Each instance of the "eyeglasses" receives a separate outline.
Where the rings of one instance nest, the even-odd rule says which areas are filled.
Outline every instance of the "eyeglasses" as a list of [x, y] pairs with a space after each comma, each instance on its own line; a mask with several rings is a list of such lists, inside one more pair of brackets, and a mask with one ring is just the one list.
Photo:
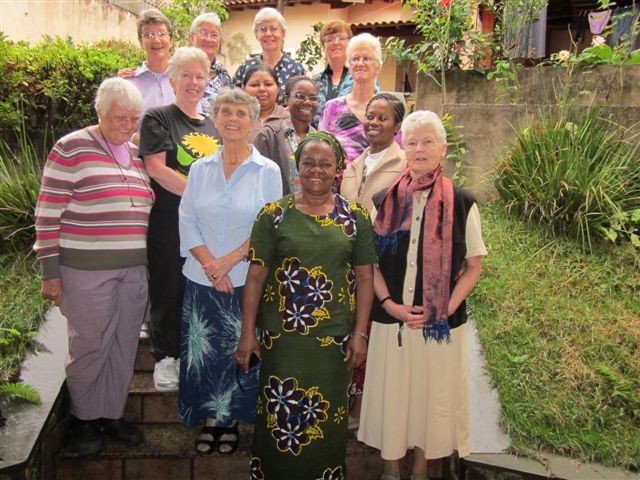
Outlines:
[[314, 103], [319, 101], [319, 97], [316, 95], [306, 95], [302, 93], [298, 92], [297, 92], [293, 94], [294, 98], [300, 101], [307, 101]]
[[245, 391], [241, 381], [241, 376], [247, 376], [251, 375], [251, 370], [253, 370], [256, 366], [260, 364], [261, 362], [260, 358], [253, 352], [250, 358], [248, 367], [250, 372], [248, 374], [244, 374], [242, 370], [240, 364], [236, 365], [236, 382], [241, 392]]
[[143, 32], [141, 36], [146, 39], [151, 40], [155, 40], [153, 39], [157, 38], [160, 40], [164, 39], [166, 37], [170, 38], [171, 37], [170, 33], [162, 31], [158, 32]]
[[259, 25], [257, 29], [259, 33], [265, 33], [270, 32], [274, 34], [281, 30], [279, 26], [273, 25]]
[[221, 38], [219, 33], [206, 30], [202, 29], [197, 32], [197, 36], [204, 38], [209, 38], [213, 40], [218, 40]]
[[110, 117], [112, 121], [118, 124], [122, 124], [129, 123], [137, 125], [140, 121], [140, 117], [138, 116], [129, 117], [127, 116], [112, 116]]
[[338, 36], [329, 36], [325, 37], [324, 42], [326, 44], [337, 43], [344, 42], [348, 40], [348, 37], [340, 35], [336, 35]]
[[375, 60], [371, 57], [352, 57], [349, 59], [349, 63], [352, 64], [362, 63], [366, 65], [367, 65], [373, 62]]

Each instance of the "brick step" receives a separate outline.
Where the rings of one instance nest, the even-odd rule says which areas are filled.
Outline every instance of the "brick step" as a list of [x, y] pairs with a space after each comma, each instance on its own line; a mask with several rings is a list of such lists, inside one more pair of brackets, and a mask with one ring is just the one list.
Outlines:
[[151, 353], [151, 346], [150, 342], [148, 338], [144, 339], [140, 339], [137, 353], [136, 360], [134, 367], [134, 371], [139, 372], [153, 372], [155, 364], [155, 359]]
[[[249, 465], [251, 441], [253, 425], [240, 424], [240, 442], [238, 450], [232, 455], [215, 454], [203, 456], [195, 455], [195, 439], [200, 427], [186, 428], [177, 424], [139, 424], [145, 438], [143, 443], [135, 447], [126, 447], [109, 439], [105, 440], [105, 447], [101, 453], [88, 457], [80, 457], [63, 449], [56, 456], [56, 480], [84, 478], [95, 480], [142, 480], [146, 479], [163, 480], [193, 479], [226, 480], [245, 479], [249, 478]], [[357, 441], [351, 433], [347, 450], [348, 480], [369, 480], [378, 479], [383, 469], [383, 464], [376, 450]]]
[[177, 392], [157, 392], [154, 387], [152, 372], [138, 371], [134, 373], [130, 386], [129, 394], [125, 408], [124, 418], [128, 421], [135, 423], [178, 423], [178, 399]]

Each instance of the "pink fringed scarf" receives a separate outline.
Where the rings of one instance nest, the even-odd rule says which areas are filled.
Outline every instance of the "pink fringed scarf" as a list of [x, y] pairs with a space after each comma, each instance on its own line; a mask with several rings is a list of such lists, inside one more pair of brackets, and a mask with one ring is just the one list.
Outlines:
[[394, 254], [399, 235], [407, 235], [411, 228], [413, 196], [415, 192], [420, 192], [431, 189], [424, 213], [422, 237], [423, 246], [422, 257], [423, 303], [425, 322], [423, 333], [425, 340], [433, 339], [437, 342], [450, 341], [450, 334], [448, 320], [448, 310], [451, 274], [454, 195], [453, 183], [443, 175], [443, 167], [440, 163], [433, 171], [413, 180], [408, 168], [390, 186], [379, 208], [374, 225], [378, 255], [384, 254], [389, 247]]

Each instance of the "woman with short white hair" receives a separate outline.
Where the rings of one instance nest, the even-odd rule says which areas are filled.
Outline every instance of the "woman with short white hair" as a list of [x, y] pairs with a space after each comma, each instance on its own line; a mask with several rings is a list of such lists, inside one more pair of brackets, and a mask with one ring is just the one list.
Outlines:
[[181, 253], [186, 259], [183, 271], [186, 282], [182, 317], [179, 404], [179, 418], [188, 428], [201, 421], [205, 423], [196, 440], [197, 454], [231, 454], [237, 449], [239, 437], [237, 421], [253, 422], [256, 408], [258, 367], [247, 375], [236, 374], [237, 368], [233, 357], [241, 331], [241, 307], [245, 281], [249, 267], [249, 236], [256, 216], [265, 203], [274, 201], [283, 195], [279, 168], [275, 163], [261, 155], [248, 141], [248, 134], [259, 113], [258, 100], [241, 90], [224, 88], [212, 103], [213, 119], [223, 141], [223, 146], [214, 154], [201, 159], [192, 166], [179, 210]]
[[150, 336], [153, 352], [157, 362], [154, 372], [155, 388], [161, 391], [177, 390], [178, 385], [177, 360], [179, 356], [180, 325], [184, 284], [181, 273], [183, 261], [180, 256], [178, 226], [178, 208], [191, 164], [197, 159], [213, 153], [217, 150], [213, 124], [210, 119], [199, 112], [199, 104], [203, 96], [209, 75], [210, 60], [202, 50], [194, 47], [179, 47], [170, 59], [168, 69], [171, 84], [175, 91], [176, 98], [173, 104], [148, 110], [142, 120], [140, 131], [140, 152], [150, 176], [157, 199], [150, 216], [148, 246], [149, 262]]
[[103, 81], [98, 89], [95, 105], [99, 123], [73, 132], [58, 140], [47, 158], [35, 212], [36, 241], [34, 249], [41, 266], [43, 296], [58, 305], [67, 319], [69, 348], [65, 366], [72, 416], [71, 449], [82, 456], [101, 451], [103, 434], [131, 446], [142, 441], [142, 432], [122, 419], [135, 360], [141, 327], [147, 302], [147, 230], [153, 195], [143, 163], [138, 158], [137, 147], [129, 141], [139, 126], [142, 96], [134, 85], [121, 78], [111, 78]]
[[465, 300], [478, 282], [482, 269], [482, 257], [488, 254], [482, 239], [479, 211], [473, 195], [457, 186], [443, 174], [443, 162], [447, 153], [446, 133], [440, 118], [431, 111], [418, 111], [409, 115], [401, 125], [408, 168], [386, 189], [373, 196], [378, 210], [374, 227], [379, 262], [374, 271], [375, 294], [363, 401], [358, 439], [378, 449], [385, 464], [381, 480], [400, 480], [400, 459], [413, 447], [411, 480], [427, 480], [427, 460], [450, 456], [455, 449], [461, 457], [469, 455], [468, 387], [465, 345], [467, 316]]
[[294, 60], [284, 53], [283, 48], [287, 25], [285, 19], [275, 8], [265, 7], [258, 11], [254, 19], [253, 26], [254, 33], [261, 46], [262, 54], [247, 59], [236, 71], [233, 80], [236, 87], [242, 87], [244, 78], [247, 70], [256, 65], [263, 64], [274, 70], [277, 76], [280, 87], [279, 103], [284, 96], [284, 87], [289, 77], [306, 74], [302, 64]]
[[224, 66], [217, 58], [222, 42], [221, 21], [218, 15], [213, 12], [208, 12], [197, 16], [193, 21], [191, 25], [189, 38], [190, 42], [194, 47], [199, 48], [207, 54], [210, 62], [209, 77], [201, 104], [202, 112], [209, 114], [209, 102], [216, 96], [220, 89], [226, 86], [231, 86], [233, 82], [228, 72]]
[[[350, 73], [353, 80], [352, 90], [347, 94], [327, 102], [318, 126], [319, 130], [326, 131], [338, 138], [346, 152], [345, 166], [358, 158], [369, 144], [364, 129], [365, 114], [367, 105], [375, 93], [377, 77], [382, 67], [382, 51], [379, 39], [368, 33], [362, 33], [351, 38], [347, 46], [346, 55]], [[398, 135], [397, 140], [401, 143]]]

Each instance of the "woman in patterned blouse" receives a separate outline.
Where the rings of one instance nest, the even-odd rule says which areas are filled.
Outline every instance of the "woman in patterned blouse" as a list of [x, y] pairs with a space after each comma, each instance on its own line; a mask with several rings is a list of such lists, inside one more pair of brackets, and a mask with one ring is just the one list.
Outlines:
[[[250, 472], [252, 479], [271, 479], [294, 478], [300, 480], [344, 478], [347, 436], [348, 387], [352, 370], [365, 360], [367, 345], [366, 327], [373, 295], [372, 266], [376, 261], [371, 224], [366, 209], [332, 191], [335, 177], [344, 157], [343, 149], [334, 137], [324, 132], [312, 132], [301, 140], [295, 154], [300, 174], [301, 190], [265, 206], [259, 214], [251, 234], [251, 263], [245, 284], [242, 331], [236, 357], [243, 370], [248, 371], [252, 355], [262, 358]], [[255, 333], [256, 324], [262, 331], [260, 345]]]

